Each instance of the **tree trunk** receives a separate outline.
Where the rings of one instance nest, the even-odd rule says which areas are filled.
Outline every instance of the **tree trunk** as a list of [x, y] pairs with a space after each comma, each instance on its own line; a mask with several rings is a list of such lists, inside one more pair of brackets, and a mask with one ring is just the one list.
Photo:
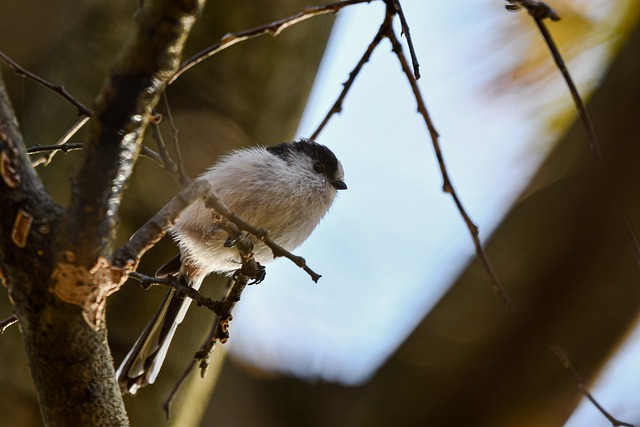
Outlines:
[[130, 176], [146, 126], [167, 79], [177, 68], [186, 37], [203, 3], [194, 0], [155, 1], [148, 0], [138, 16], [138, 28], [116, 63], [98, 100], [91, 121], [91, 130], [80, 165], [73, 181], [71, 203], [66, 210], [54, 205], [31, 166], [3, 84], [1, 94], [0, 124], [4, 132], [1, 140], [3, 185], [0, 195], [3, 207], [0, 260], [4, 278], [14, 302], [14, 311], [19, 320], [22, 335], [44, 422], [49, 426], [91, 425], [110, 426], [129, 425], [119, 388], [115, 380], [113, 364], [107, 341], [104, 313], [105, 297], [117, 289], [122, 273], [110, 268], [108, 261], [118, 226], [117, 219], [122, 193]]

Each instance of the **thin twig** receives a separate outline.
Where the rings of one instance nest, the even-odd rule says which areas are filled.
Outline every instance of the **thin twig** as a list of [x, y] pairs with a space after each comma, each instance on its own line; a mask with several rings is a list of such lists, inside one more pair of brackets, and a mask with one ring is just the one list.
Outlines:
[[[68, 129], [65, 133], [54, 145], [64, 145], [89, 121], [90, 117], [86, 116], [77, 120], [72, 127]], [[46, 166], [52, 161], [53, 157], [59, 150], [55, 150], [50, 152], [47, 156], [44, 156], [32, 162], [32, 165], [34, 168], [42, 164]]]
[[[42, 146], [38, 145], [31, 147], [27, 148], [27, 154], [36, 154], [46, 152], [51, 152], [60, 151], [64, 153], [71, 151], [80, 150], [84, 148], [84, 143], [67, 143], [59, 145], [48, 145]], [[144, 145], [141, 145], [140, 150], [140, 156], [145, 157], [158, 163], [162, 166], [162, 160], [159, 154]]]
[[400, 20], [402, 30], [401, 35], [404, 35], [407, 41], [408, 46], [410, 54], [412, 61], [414, 76], [416, 80], [419, 80], [421, 76], [419, 70], [419, 64], [410, 33], [410, 29], [399, 0], [393, 0], [394, 6]]
[[629, 423], [624, 422], [617, 419], [608, 412], [593, 396], [589, 391], [586, 385], [571, 362], [569, 355], [565, 350], [558, 346], [547, 344], [547, 346], [552, 353], [556, 356], [565, 369], [569, 370], [575, 381], [577, 386], [588, 400], [603, 414], [612, 425], [616, 427], [619, 426], [634, 427], [634, 425]]
[[605, 160], [602, 153], [602, 149], [598, 140], [593, 123], [574, 82], [569, 72], [565, 62], [544, 22], [545, 19], [550, 19], [554, 21], [560, 20], [560, 16], [550, 7], [546, 4], [542, 2], [527, 0], [507, 0], [511, 3], [516, 3], [527, 9], [528, 12], [535, 22], [553, 57], [555, 63], [562, 75], [567, 85], [588, 137], [590, 147], [596, 156], [599, 167], [606, 169]]
[[71, 95], [63, 86], [54, 84], [25, 69], [1, 51], [0, 52], [0, 59], [2, 60], [14, 70], [16, 74], [30, 79], [51, 90], [69, 102], [78, 109], [78, 115], [91, 116], [92, 111]]
[[168, 154], [164, 140], [161, 133], [160, 124], [154, 123], [151, 127], [151, 132], [154, 140], [155, 140], [161, 165], [165, 172], [169, 173], [179, 184], [180, 178], [178, 172], [176, 163], [172, 160]]
[[171, 415], [171, 406], [181, 387], [189, 375], [192, 371], [196, 363], [196, 359], [192, 359], [186, 369], [185, 369], [165, 400], [162, 405], [162, 409], [164, 410], [166, 419], [168, 421]]
[[241, 230], [248, 232], [257, 238], [270, 248], [275, 258], [282, 256], [290, 260], [300, 268], [307, 272], [315, 283], [322, 277], [309, 268], [304, 258], [295, 255], [283, 248], [272, 240], [269, 236], [267, 230], [255, 226], [245, 221], [229, 209], [212, 191], [205, 199], [205, 206], [211, 208], [237, 226]]
[[11, 326], [17, 323], [18, 323], [18, 318], [14, 315], [13, 315], [8, 318], [1, 321], [0, 322], [0, 334], [3, 334], [6, 329]]
[[175, 123], [170, 105], [166, 91], [165, 90], [162, 97], [172, 136], [172, 147], [175, 158], [175, 163], [177, 170], [179, 184], [184, 187], [186, 185], [191, 181], [190, 177], [186, 174], [184, 167], [184, 163], [178, 137], [179, 130]]
[[[506, 0], [509, 4], [505, 7], [510, 11], [518, 11], [525, 8], [534, 20], [553, 57], [555, 63], [562, 75], [569, 90], [588, 138], [590, 148], [596, 158], [598, 167], [602, 173], [605, 184], [611, 191], [614, 202], [621, 214], [625, 230], [628, 234], [633, 248], [636, 261], [640, 266], [640, 244], [636, 235], [624, 210], [622, 202], [617, 194], [617, 187], [613, 185], [609, 176], [606, 161], [592, 121], [584, 104], [562, 56], [544, 22], [545, 18], [554, 21], [559, 21], [560, 17], [553, 9], [544, 2], [529, 0]], [[571, 362], [567, 352], [557, 346], [547, 344], [547, 346], [556, 356], [573, 377], [578, 387], [584, 395], [613, 426], [632, 426], [634, 425], [619, 420], [612, 416], [592, 395]]]
[[70, 151], [79, 150], [83, 149], [85, 143], [68, 143], [60, 145], [46, 145], [44, 146], [38, 145], [27, 148], [27, 154], [36, 154], [45, 152], [56, 151], [58, 150], [66, 153]]
[[130, 264], [136, 265], [143, 254], [160, 240], [179, 215], [185, 208], [198, 199], [204, 200], [206, 206], [215, 210], [218, 214], [237, 226], [241, 230], [250, 233], [269, 247], [275, 257], [286, 257], [310, 275], [313, 281], [317, 282], [321, 276], [309, 268], [304, 258], [297, 256], [286, 250], [269, 238], [267, 230], [255, 226], [241, 219], [224, 204], [211, 189], [210, 184], [204, 180], [194, 180], [172, 199], [139, 229], [134, 234], [129, 241], [114, 252], [112, 264], [116, 267], [121, 268]]
[[343, 103], [356, 78], [364, 66], [370, 59], [373, 52], [383, 38], [386, 27], [390, 25], [394, 15], [387, 14], [383, 23], [380, 27], [377, 34], [373, 39], [356, 65], [350, 73], [348, 79], [343, 84], [343, 88], [340, 94], [318, 127], [310, 137], [311, 140], [315, 140], [327, 124], [333, 115], [341, 112]]
[[611, 179], [601, 144], [596, 134], [594, 124], [571, 76], [565, 62], [544, 22], [548, 18], [554, 21], [561, 20], [556, 12], [543, 2], [525, 1], [519, 1], [528, 11], [533, 18], [553, 57], [555, 63], [562, 75], [567, 85], [588, 138], [590, 148], [596, 158], [597, 164], [603, 175], [603, 180], [620, 212], [625, 229], [629, 234], [636, 262], [640, 267], [640, 242], [630, 222], [620, 195], [620, 186], [614, 185]]
[[212, 355], [218, 343], [226, 343], [229, 337], [228, 328], [232, 312], [248, 282], [248, 277], [242, 274], [237, 274], [232, 280], [233, 282], [223, 303], [222, 314], [215, 318], [209, 334], [200, 348], [196, 353], [171, 391], [162, 406], [168, 420], [170, 416], [171, 405], [181, 387], [195, 366], [196, 362], [199, 362], [200, 372], [201, 378], [204, 378], [207, 372]]
[[197, 53], [182, 63], [182, 64], [167, 84], [171, 84], [186, 71], [204, 60], [233, 45], [256, 37], [269, 34], [275, 37], [284, 30], [296, 24], [311, 18], [330, 13], [336, 13], [340, 10], [348, 6], [364, 3], [369, 3], [373, 0], [345, 0], [324, 5], [306, 8], [295, 14], [285, 18], [263, 25], [235, 33], [228, 33], [217, 43]]
[[448, 173], [440, 146], [439, 141], [439, 136], [435, 128], [427, 109], [416, 80], [414, 76], [407, 60], [403, 53], [401, 44], [390, 25], [385, 35], [390, 41], [393, 47], [393, 50], [400, 62], [402, 69], [412, 88], [418, 107], [418, 111], [423, 118], [428, 129], [443, 179], [443, 191], [451, 195], [458, 210], [467, 226], [475, 247], [476, 254], [481, 261], [492, 283], [492, 285], [501, 302], [509, 309], [515, 309], [514, 303], [501, 283], [490, 262], [488, 256], [484, 250], [480, 240], [478, 228], [472, 220], [463, 205], [460, 198], [454, 188]]
[[187, 297], [194, 301], [199, 306], [206, 307], [214, 313], [218, 315], [224, 313], [223, 308], [220, 302], [204, 296], [192, 287], [184, 285], [174, 277], [172, 276], [160, 278], [148, 276], [137, 272], [130, 272], [129, 277], [139, 281], [141, 285], [146, 289], [154, 285], [158, 284], [170, 287], [176, 290], [176, 295], [182, 298]]

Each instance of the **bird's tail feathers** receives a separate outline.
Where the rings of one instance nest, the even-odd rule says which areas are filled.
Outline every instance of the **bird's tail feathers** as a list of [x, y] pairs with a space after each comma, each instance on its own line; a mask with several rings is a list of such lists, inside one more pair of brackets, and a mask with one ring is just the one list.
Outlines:
[[[191, 302], [191, 298], [175, 298], [175, 290], [171, 289], [142, 333], [117, 370], [116, 375], [122, 394], [129, 393], [134, 394], [142, 387], [155, 381], [166, 356], [169, 346], [178, 326], [183, 320]], [[186, 280], [191, 287], [199, 290], [203, 277], [190, 281]], [[184, 280], [184, 277], [178, 277], [178, 280]]]

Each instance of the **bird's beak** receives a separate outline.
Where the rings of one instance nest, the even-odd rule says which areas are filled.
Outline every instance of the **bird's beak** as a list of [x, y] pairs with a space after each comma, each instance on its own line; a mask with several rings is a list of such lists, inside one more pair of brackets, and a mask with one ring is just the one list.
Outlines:
[[337, 190], [344, 190], [348, 188], [345, 182], [341, 180], [333, 180], [335, 181], [331, 181], [331, 185]]

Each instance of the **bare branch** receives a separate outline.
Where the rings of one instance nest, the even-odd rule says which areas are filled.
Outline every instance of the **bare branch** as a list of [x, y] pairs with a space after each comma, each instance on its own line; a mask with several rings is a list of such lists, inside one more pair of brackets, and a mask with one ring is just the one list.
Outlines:
[[348, 6], [364, 3], [369, 3], [374, 0], [344, 0], [320, 6], [311, 7], [303, 9], [302, 11], [288, 17], [260, 26], [238, 32], [226, 34], [219, 42], [197, 53], [183, 63], [171, 78], [168, 84], [171, 84], [186, 71], [199, 63], [225, 49], [240, 42], [268, 34], [275, 37], [284, 30], [296, 24], [311, 18], [331, 13], [336, 13], [340, 10]]
[[414, 76], [418, 81], [421, 76], [419, 70], [419, 64], [410, 33], [409, 26], [403, 11], [399, 0], [393, 0], [394, 6], [397, 13], [399, 17], [401, 23], [402, 31], [401, 35], [404, 34], [408, 45], [413, 67]]
[[6, 329], [11, 326], [18, 323], [18, 318], [14, 315], [13, 315], [8, 318], [1, 321], [0, 322], [0, 334], [3, 334]]
[[[203, 199], [206, 207], [210, 208], [236, 226], [240, 230], [248, 232], [256, 237], [271, 249], [274, 257], [286, 257], [309, 274], [314, 282], [318, 281], [321, 276], [308, 267], [304, 258], [297, 256], [286, 250], [269, 238], [267, 230], [255, 226], [243, 220], [228, 208], [211, 190], [209, 183], [204, 180], [195, 180], [188, 185], [171, 200], [136, 232], [127, 243], [116, 250], [112, 258], [114, 267], [121, 267], [131, 264], [136, 265], [143, 254], [160, 240], [182, 211], [197, 199]], [[229, 228], [222, 220], [217, 223], [229, 233]], [[230, 236], [237, 240], [236, 245], [242, 244], [241, 236]], [[256, 277], [250, 269], [243, 271], [250, 277]], [[243, 255], [243, 268], [245, 265], [245, 258]]]
[[547, 346], [552, 353], [556, 356], [565, 369], [569, 370], [575, 381], [577, 386], [588, 400], [603, 414], [612, 425], [616, 427], [619, 426], [633, 427], [635, 425], [621, 421], [612, 416], [593, 396], [589, 391], [586, 385], [571, 362], [569, 355], [565, 350], [558, 346], [548, 344]]
[[347, 94], [351, 88], [356, 78], [364, 66], [370, 59], [373, 52], [383, 38], [388, 26], [390, 26], [393, 18], [393, 14], [386, 14], [384, 21], [380, 27], [378, 32], [375, 36], [354, 68], [349, 74], [349, 78], [343, 84], [343, 88], [340, 94], [318, 127], [311, 136], [310, 139], [315, 140], [322, 131], [334, 114], [339, 114], [342, 110], [342, 105]]
[[275, 258], [281, 256], [287, 258], [310, 275], [313, 281], [317, 282], [322, 276], [316, 273], [308, 267], [304, 258], [293, 254], [274, 242], [269, 236], [267, 230], [255, 226], [245, 221], [229, 209], [214, 193], [210, 192], [205, 200], [205, 206], [211, 208], [237, 226], [241, 230], [246, 231], [255, 236], [270, 248]]
[[[36, 154], [46, 152], [52, 152], [59, 151], [66, 153], [70, 151], [81, 150], [84, 148], [85, 144], [83, 143], [66, 143], [59, 145], [50, 145], [42, 146], [38, 145], [31, 147], [27, 148], [27, 154]], [[145, 157], [149, 159], [157, 162], [158, 164], [163, 165], [160, 155], [144, 145], [141, 146], [140, 156]]]
[[519, 11], [523, 8], [527, 9], [531, 16], [537, 19], [544, 19], [548, 18], [554, 21], [559, 21], [560, 19], [559, 15], [549, 6], [544, 2], [533, 0], [506, 0], [509, 4], [504, 7], [510, 11]]
[[80, 150], [84, 147], [84, 143], [67, 143], [59, 145], [48, 145], [44, 146], [38, 145], [31, 147], [27, 148], [27, 154], [36, 154], [46, 152], [56, 151], [60, 151], [64, 153], [71, 151]]
[[206, 307], [214, 313], [218, 315], [224, 312], [221, 303], [210, 298], [204, 296], [195, 289], [180, 282], [173, 275], [165, 278], [160, 278], [148, 276], [137, 272], [132, 272], [128, 276], [139, 281], [142, 286], [147, 289], [153, 285], [158, 284], [170, 287], [176, 289], [176, 296], [182, 298], [187, 297], [191, 299], [199, 306]]
[[158, 149], [159, 164], [163, 167], [164, 171], [172, 175], [176, 182], [180, 182], [180, 177], [178, 173], [178, 169], [176, 164], [171, 158], [168, 154], [164, 140], [161, 131], [159, 124], [154, 123], [151, 128], [151, 133]]
[[[510, 11], [519, 11], [524, 7], [534, 20], [553, 57], [555, 63], [566, 83], [587, 136], [590, 148], [596, 159], [598, 167], [602, 174], [604, 182], [614, 203], [620, 212], [625, 230], [629, 237], [636, 263], [640, 266], [640, 242], [631, 224], [623, 206], [622, 198], [619, 193], [619, 187], [613, 184], [609, 175], [606, 160], [599, 140], [595, 131], [594, 125], [560, 52], [544, 22], [545, 18], [554, 21], [560, 21], [560, 17], [553, 9], [544, 2], [529, 0], [506, 0], [509, 4], [505, 7]], [[612, 416], [591, 394], [575, 368], [574, 368], [566, 351], [554, 345], [548, 345], [549, 349], [556, 355], [565, 368], [569, 370], [576, 382], [578, 387], [589, 401], [609, 420], [613, 426], [632, 426], [634, 425], [619, 420]]]
[[172, 142], [172, 146], [175, 158], [175, 162], [179, 178], [179, 182], [182, 187], [188, 184], [191, 180], [185, 171], [184, 167], [184, 163], [178, 137], [179, 131], [175, 123], [168, 98], [167, 93], [163, 92], [163, 100], [164, 106], [171, 130], [172, 136], [171, 140]]
[[510, 309], [514, 310], [515, 306], [512, 300], [498, 278], [480, 241], [478, 228], [472, 220], [463, 205], [455, 189], [449, 176], [439, 142], [439, 136], [435, 128], [427, 109], [416, 80], [412, 72], [411, 68], [402, 51], [402, 47], [391, 26], [389, 26], [385, 34], [392, 44], [393, 50], [400, 62], [402, 69], [412, 88], [418, 107], [418, 111], [423, 118], [428, 129], [443, 179], [443, 191], [451, 195], [457, 208], [467, 227], [472, 238], [477, 256], [481, 261], [492, 283], [493, 288], [503, 305]]
[[92, 111], [71, 95], [63, 86], [54, 84], [25, 69], [1, 51], [0, 52], [0, 59], [8, 65], [19, 75], [28, 78], [45, 87], [51, 90], [66, 100], [78, 109], [78, 115], [83, 115], [88, 117], [92, 115]]
[[[80, 264], [91, 265], [99, 255], [110, 253], [109, 244], [118, 228], [117, 221], [121, 197], [132, 172], [146, 128], [154, 118], [153, 110], [170, 77], [177, 69], [185, 41], [205, 0], [180, 0], [176, 1], [145, 1], [138, 18], [138, 28], [114, 66], [105, 86], [96, 103], [95, 118], [92, 122], [82, 163], [72, 180], [71, 201], [61, 235], [65, 236], [62, 246], [74, 247], [78, 250], [77, 257]], [[96, 175], [96, 169], [104, 172]]]
[[232, 285], [222, 305], [221, 314], [215, 318], [208, 336], [205, 340], [201, 347], [196, 353], [171, 391], [162, 406], [168, 420], [170, 416], [171, 405], [182, 385], [195, 366], [199, 360], [200, 376], [204, 378], [210, 365], [210, 361], [214, 351], [218, 343], [225, 344], [229, 338], [228, 327], [232, 318], [231, 314], [236, 304], [240, 299], [241, 295], [248, 283], [248, 277], [243, 274], [236, 274], [232, 280]]
[[[64, 145], [89, 121], [90, 117], [86, 116], [77, 120], [72, 127], [68, 129], [65, 133], [54, 145]], [[42, 164], [46, 166], [52, 161], [53, 157], [57, 152], [56, 150], [50, 152], [47, 156], [44, 156], [32, 162], [32, 165], [34, 168]]]

